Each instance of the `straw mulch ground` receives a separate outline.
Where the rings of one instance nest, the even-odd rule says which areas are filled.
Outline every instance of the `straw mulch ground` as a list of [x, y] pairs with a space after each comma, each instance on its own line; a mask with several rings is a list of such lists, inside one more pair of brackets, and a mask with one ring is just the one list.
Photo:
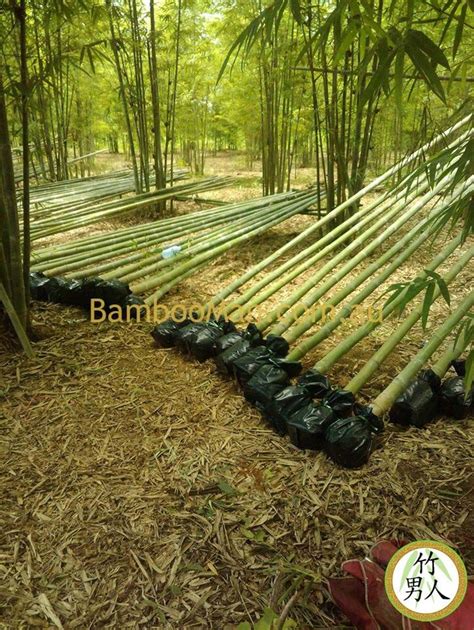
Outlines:
[[[257, 412], [246, 403], [234, 384], [216, 373], [211, 362], [199, 365], [173, 351], [154, 348], [149, 325], [92, 324], [76, 309], [36, 304], [34, 312], [38, 360], [27, 361], [4, 336], [0, 348], [0, 417], [4, 439], [2, 463], [1, 621], [6, 628], [195, 628], [230, 629], [246, 621], [254, 624], [268, 606], [279, 614], [296, 591], [289, 615], [299, 629], [350, 628], [329, 601], [324, 579], [339, 574], [342, 560], [364, 556], [375, 541], [383, 537], [444, 539], [459, 547], [472, 574], [472, 496], [469, 476], [472, 450], [467, 423], [441, 419], [423, 430], [388, 427], [368, 466], [354, 472], [338, 468], [321, 453], [300, 452], [265, 426]], [[270, 248], [269, 234], [247, 245], [184, 284], [169, 300], [207, 297]], [[369, 387], [370, 397], [408, 357], [405, 349]], [[349, 358], [343, 369], [350, 375], [361, 355]], [[309, 219], [298, 217], [291, 229], [299, 229]], [[409, 340], [414, 349], [420, 341], [420, 335]]]

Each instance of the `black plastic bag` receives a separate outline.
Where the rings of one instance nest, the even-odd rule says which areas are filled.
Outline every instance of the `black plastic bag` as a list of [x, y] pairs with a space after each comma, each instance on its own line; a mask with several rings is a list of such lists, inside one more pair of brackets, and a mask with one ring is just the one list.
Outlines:
[[217, 339], [215, 343], [215, 347], [216, 355], [220, 354], [225, 351], [236, 343], [241, 340], [243, 335], [242, 332], [235, 331], [223, 335]]
[[48, 301], [48, 286], [51, 280], [50, 278], [46, 276], [41, 272], [31, 272], [29, 278], [29, 283], [31, 299], [41, 301]]
[[284, 388], [271, 399], [265, 407], [264, 412], [264, 416], [272, 425], [278, 433], [283, 434], [287, 433], [287, 419], [289, 415], [295, 412], [299, 409], [311, 403], [311, 397], [308, 391], [305, 387], [291, 385]]
[[312, 397], [319, 399], [324, 397], [332, 390], [327, 376], [320, 373], [315, 370], [310, 369], [298, 378], [298, 384], [304, 387], [308, 390]]
[[254, 348], [250, 348], [246, 353], [238, 357], [233, 363], [233, 372], [239, 382], [243, 385], [248, 381], [259, 368], [268, 363], [273, 356], [267, 348], [263, 346], [259, 346]]
[[[30, 276], [30, 289], [32, 298], [70, 306], [78, 306], [88, 310], [92, 299], [98, 299], [103, 300], [105, 310], [109, 309], [113, 305], [124, 307], [133, 296], [128, 285], [118, 280], [105, 280], [100, 278], [69, 279], [58, 277], [47, 278], [41, 273], [33, 272]], [[134, 300], [140, 300], [135, 295]]]
[[263, 345], [264, 342], [262, 334], [254, 323], [250, 323], [243, 334], [243, 338], [251, 343], [252, 347], [253, 346]]
[[323, 399], [323, 403], [332, 408], [335, 414], [340, 418], [348, 416], [352, 414], [355, 398], [352, 392], [338, 389], [329, 392]]
[[337, 463], [347, 468], [356, 468], [361, 466], [367, 462], [373, 449], [374, 441], [373, 433], [371, 429], [369, 421], [365, 418], [357, 416], [341, 418], [330, 424], [325, 433], [325, 449], [329, 456]]
[[441, 386], [440, 395], [441, 410], [444, 414], [457, 419], [464, 419], [468, 417], [472, 411], [474, 403], [474, 385], [466, 395], [464, 380], [461, 376], [447, 378]]
[[430, 369], [425, 369], [418, 375], [418, 379], [425, 381], [429, 384], [433, 392], [439, 391], [441, 387], [441, 378], [434, 372]]
[[180, 327], [175, 336], [175, 344], [181, 351], [186, 353], [190, 353], [191, 349], [191, 345], [198, 334], [202, 330], [206, 323], [204, 322], [196, 322], [187, 324], [184, 327]]
[[163, 348], [168, 348], [173, 347], [176, 343], [176, 336], [181, 326], [180, 324], [176, 322], [172, 319], [169, 319], [159, 324], [153, 328], [151, 334], [157, 345]]
[[265, 346], [272, 352], [276, 355], [280, 357], [285, 357], [288, 353], [289, 349], [289, 345], [287, 341], [283, 337], [269, 334], [265, 340]]
[[91, 299], [100, 299], [104, 301], [105, 307], [109, 307], [113, 305], [122, 305], [128, 296], [132, 294], [129, 285], [119, 280], [106, 280], [98, 277], [96, 278], [85, 278], [82, 282], [82, 296], [80, 305], [87, 309], [89, 308]]
[[[121, 305], [124, 310], [122, 315], [124, 319], [128, 317], [127, 310], [131, 311], [130, 312], [130, 318], [136, 319], [138, 315], [140, 318], [147, 316], [147, 310], [145, 306], [145, 301], [140, 297], [133, 294], [129, 294], [124, 300]], [[127, 307], [133, 307], [135, 306], [139, 308], [133, 308], [127, 309]]]
[[293, 413], [289, 414], [286, 423], [288, 433], [292, 444], [302, 449], [319, 450], [324, 447], [324, 437], [326, 429], [336, 420], [336, 416], [331, 408], [322, 404], [315, 404], [311, 402], [310, 403], [295, 410]]
[[240, 384], [244, 385], [261, 366], [268, 364], [273, 364], [285, 370], [290, 377], [295, 376], [301, 371], [301, 365], [299, 362], [289, 361], [276, 356], [267, 347], [259, 346], [249, 350], [248, 352], [236, 359], [233, 363], [233, 370], [236, 377]]
[[47, 293], [48, 301], [54, 303], [68, 305], [80, 306], [80, 296], [82, 296], [82, 283], [76, 280], [72, 280], [56, 277], [58, 278], [51, 278], [47, 286]]
[[217, 355], [216, 360], [215, 358], [216, 365], [219, 371], [224, 374], [232, 374], [234, 362], [247, 353], [252, 347], [251, 341], [245, 339], [241, 339], [229, 347], [223, 352]]
[[434, 391], [427, 380], [421, 378], [417, 378], [409, 384], [405, 392], [396, 400], [389, 413], [390, 420], [396, 423], [404, 425], [413, 425], [419, 427], [423, 426], [434, 419], [437, 413], [439, 406], [439, 397], [438, 392]]
[[456, 372], [457, 375], [463, 377], [465, 376], [465, 367], [466, 363], [465, 359], [456, 359], [451, 362], [451, 366], [453, 367]]
[[263, 337], [255, 324], [250, 323], [245, 331], [242, 333], [236, 331], [220, 338], [216, 345], [216, 365], [219, 371], [224, 374], [233, 374], [233, 364], [238, 358], [242, 356], [252, 348], [263, 345]]
[[194, 336], [189, 345], [191, 353], [201, 362], [202, 362], [217, 354], [216, 341], [226, 333], [236, 328], [231, 321], [227, 321], [223, 320], [216, 321], [212, 320], [208, 322], [204, 322], [198, 333]]
[[289, 384], [289, 379], [288, 374], [282, 369], [272, 364], [268, 364], [263, 366], [249, 379], [244, 388], [244, 395], [247, 400], [262, 410], [269, 404], [273, 397], [283, 390]]
[[65, 284], [64, 287], [65, 287], [62, 294], [63, 301], [60, 303], [67, 304], [72, 306], [85, 307], [89, 308], [89, 303], [84, 304], [84, 288], [82, 280], [66, 280], [67, 286]]
[[384, 424], [382, 419], [374, 414], [371, 407], [359, 403], [355, 403], [353, 408], [354, 410], [354, 415], [367, 419], [370, 425], [372, 432], [377, 434], [383, 432], [384, 428]]
[[215, 343], [223, 334], [222, 328], [215, 322], [211, 321], [203, 324], [203, 326], [193, 338], [189, 345], [191, 354], [201, 362], [215, 355], [216, 351]]

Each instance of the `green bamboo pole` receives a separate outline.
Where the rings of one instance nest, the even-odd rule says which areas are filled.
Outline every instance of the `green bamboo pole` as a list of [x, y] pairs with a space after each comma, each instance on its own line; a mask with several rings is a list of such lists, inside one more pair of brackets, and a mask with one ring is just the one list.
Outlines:
[[[110, 205], [101, 210], [102, 205], [90, 207], [87, 212], [73, 213], [72, 217], [62, 221], [58, 221], [51, 219], [35, 222], [32, 233], [35, 239], [37, 239], [93, 224], [94, 223], [112, 218], [118, 215], [124, 216], [153, 203], [173, 197], [177, 191], [190, 190], [189, 184], [172, 188], [170, 188], [143, 195], [137, 200], [133, 198], [121, 200]], [[215, 188], [216, 184], [211, 187]]]
[[[326, 323], [314, 334], [310, 337], [302, 341], [289, 353], [288, 358], [291, 360], [299, 360], [323, 341], [328, 338], [333, 331], [350, 316], [354, 308], [359, 305], [370, 295], [419, 248], [420, 245], [429, 237], [430, 233], [428, 231], [423, 233], [395, 259], [392, 262], [383, 272], [373, 278], [356, 296], [351, 299], [349, 303], [343, 306], [336, 315], [330, 317]], [[313, 325], [325, 317], [325, 311], [319, 307], [311, 317], [311, 325]], [[346, 295], [347, 291], [343, 290], [328, 302], [328, 306], [336, 306]], [[379, 267], [379, 260], [377, 260], [366, 270], [375, 273]], [[402, 248], [407, 244], [403, 238], [400, 242]], [[460, 238], [456, 243], [456, 247], [460, 240]]]
[[472, 343], [467, 335], [460, 334], [454, 342], [439, 358], [431, 368], [433, 372], [441, 378], [443, 378], [454, 360], [458, 359], [461, 355], [469, 346]]
[[199, 182], [187, 182], [168, 188], [137, 194], [121, 199], [113, 199], [105, 200], [101, 198], [97, 199], [96, 196], [78, 201], [76, 199], [67, 203], [66, 200], [53, 204], [49, 203], [35, 212], [36, 223], [43, 225], [47, 225], [52, 223], [63, 215], [64, 211], [67, 210], [67, 218], [72, 218], [84, 214], [84, 208], [92, 212], [95, 208], [106, 209], [118, 206], [129, 200], [142, 201], [153, 199], [157, 195], [174, 190], [178, 195], [189, 190], [194, 194], [194, 191], [211, 189], [215, 186], [220, 187], [229, 183], [232, 178], [226, 178], [212, 177]]
[[[432, 234], [434, 229], [428, 217], [421, 223], [413, 228], [390, 248], [379, 258], [366, 267], [354, 280], [354, 282], [341, 288], [325, 305], [330, 308], [335, 307], [353, 292], [356, 287], [360, 287], [366, 280], [371, 279], [359, 293], [333, 317], [329, 318], [328, 323], [321, 327], [316, 334], [300, 342], [289, 354], [290, 360], [299, 360], [322, 341], [344, 321], [349, 317], [353, 309], [359, 305], [389, 278], [403, 263], [407, 261]], [[299, 337], [326, 316], [326, 308], [318, 307], [311, 315], [310, 321], [298, 331]], [[389, 263], [381, 273], [380, 270], [388, 261]]]
[[[320, 360], [315, 364], [314, 369], [323, 373], [327, 373], [331, 367], [356, 345], [360, 341], [370, 334], [380, 323], [377, 321], [371, 321], [364, 324], [355, 330], [354, 332], [339, 343]], [[425, 269], [431, 271], [433, 271], [447, 259], [455, 250], [459, 245], [461, 241], [461, 235], [450, 241], [444, 249], [436, 256], [432, 260]], [[403, 299], [403, 295], [401, 295], [382, 308], [382, 320], [387, 319], [397, 308], [401, 304]], [[424, 270], [417, 278], [426, 279], [427, 275]]]
[[[45, 188], [44, 186], [32, 187], [31, 192], [33, 217], [38, 220], [63, 210], [78, 209], [84, 207], [94, 201], [110, 199], [126, 194], [133, 193], [135, 189], [133, 179], [129, 175], [129, 171], [125, 171], [125, 176], [117, 177], [112, 174], [90, 178], [86, 178], [56, 182], [54, 187]], [[187, 175], [184, 170], [178, 179], [182, 179]]]
[[[324, 306], [330, 307], [335, 306], [375, 273], [387, 262], [391, 261], [386, 270], [374, 277], [372, 281], [335, 316], [330, 318], [330, 321], [309, 338], [302, 341], [291, 351], [290, 355], [293, 360], [299, 359], [325, 339], [350, 315], [353, 308], [358, 305], [390, 276], [429, 236], [436, 228], [434, 220], [442, 214], [455, 198], [461, 198], [462, 194], [457, 192], [455, 196], [433, 209], [429, 216], [400, 239], [397, 243], [378, 259], [371, 264], [347, 285], [332, 297]], [[299, 339], [309, 329], [326, 315], [326, 308], [318, 307], [311, 312], [311, 317], [303, 316], [285, 337], [291, 343]], [[413, 236], [418, 230], [428, 228], [426, 232], [422, 233], [411, 245], [407, 245]], [[398, 259], [391, 260], [392, 256], [402, 247], [407, 249]], [[459, 236], [453, 243], [461, 243], [461, 237]], [[466, 196], [470, 193], [465, 191]]]
[[[181, 240], [176, 240], [177, 233], [173, 233], [173, 238], [167, 237], [157, 239], [156, 244], [153, 249], [146, 252], [140, 251], [124, 258], [118, 258], [112, 261], [98, 266], [94, 265], [84, 267], [82, 262], [80, 272], [68, 273], [65, 276], [84, 277], [90, 275], [100, 275], [105, 279], [124, 278], [128, 281], [142, 277], [146, 272], [142, 271], [147, 264], [146, 269], [155, 268], [159, 262], [162, 268], [176, 264], [176, 259], [182, 259], [189, 256], [203, 248], [206, 249], [209, 242], [215, 239], [228, 237], [236, 230], [241, 227], [246, 228], [254, 223], [258, 217], [269, 216], [273, 209], [266, 210], [264, 216], [260, 210], [248, 212], [244, 216], [230, 223], [228, 221], [223, 225], [218, 225], [215, 229], [198, 232], [188, 230], [181, 233], [186, 237]], [[162, 253], [164, 244], [182, 246], [182, 252], [171, 259], [164, 260]], [[119, 250], [111, 252], [114, 257], [119, 255]], [[150, 246], [150, 242], [144, 246]]]
[[228, 249], [225, 242], [237, 243], [263, 232], [300, 212], [302, 208], [312, 204], [317, 197], [313, 193], [298, 201], [288, 204], [281, 204], [278, 209], [274, 208], [264, 214], [262, 218], [248, 223], [236, 230], [227, 230], [224, 234], [190, 249], [184, 253], [167, 260], [159, 260], [152, 264], [140, 265], [140, 269], [128, 273], [128, 269], [121, 269], [118, 277], [125, 281], [129, 282], [152, 273], [154, 277], [139, 284], [139, 292], [159, 286], [163, 280], [167, 281], [175, 278], [174, 271], [167, 278], [165, 272], [162, 277], [155, 274], [164, 267], [177, 266], [182, 261], [188, 259], [191, 255], [195, 256], [220, 246], [225, 248], [221, 251], [227, 251], [232, 245]]
[[[421, 319], [423, 312], [423, 301], [414, 309], [371, 357], [345, 387], [345, 389], [355, 394], [366, 384], [371, 377], [405, 337], [411, 329]], [[444, 276], [444, 280], [448, 286], [465, 268], [474, 255], [474, 245], [450, 267], [449, 271]], [[437, 300], [442, 293], [437, 285], [432, 298], [433, 302]]]
[[[403, 213], [383, 231], [377, 235], [379, 228], [399, 214], [401, 209], [397, 206], [372, 225], [364, 234], [360, 236], [319, 270], [299, 288], [281, 305], [272, 310], [257, 326], [262, 332], [278, 319], [286, 311], [290, 312], [274, 326], [270, 332], [276, 335], [280, 335], [287, 331], [306, 310], [311, 307], [331, 288], [340, 281], [368, 256], [377, 249], [391, 236], [395, 233], [412, 217], [422, 208], [452, 179], [451, 174], [441, 180], [437, 185]], [[346, 259], [361, 246], [373, 235], [373, 240], [363, 248], [340, 269], [329, 277], [321, 286], [317, 286], [319, 282], [325, 279], [335, 268], [338, 264]]]
[[[158, 286], [166, 284], [174, 280], [178, 280], [181, 275], [202, 262], [214, 258], [216, 254], [219, 255], [241, 243], [252, 238], [287, 219], [301, 210], [299, 208], [283, 213], [279, 213], [271, 221], [266, 221], [259, 226], [252, 228], [224, 243], [216, 246], [212, 246], [209, 250], [195, 256], [169, 272], [155, 276], [138, 284], [131, 287], [134, 292], [142, 293]], [[146, 303], [150, 304], [162, 297], [163, 293], [159, 290], [146, 299]], [[312, 200], [308, 200], [308, 206], [315, 202], [316, 196]]]
[[377, 397], [373, 403], [372, 408], [372, 412], [377, 416], [381, 417], [388, 411], [399, 396], [405, 391], [409, 384], [416, 376], [443, 342], [447, 338], [466, 315], [474, 306], [474, 291], [471, 291], [462, 301], [454, 312], [452, 312], [438, 329], [432, 332], [429, 340], [422, 350], [420, 350], [410, 362]]
[[[211, 306], [216, 306], [247, 282], [253, 278], [265, 268], [316, 231], [321, 229], [325, 225], [329, 223], [348, 208], [355, 205], [360, 199], [419, 158], [424, 156], [427, 152], [470, 123], [472, 115], [464, 117], [460, 122], [436, 137], [425, 145], [390, 168], [383, 174], [368, 184], [331, 211], [327, 212], [323, 218], [317, 221], [284, 246], [269, 256], [231, 283], [217, 294], [210, 302]], [[390, 196], [391, 191], [366, 207], [366, 211], [370, 211], [386, 197]], [[470, 134], [469, 130], [452, 143], [452, 147], [462, 142]], [[404, 182], [400, 182], [394, 189], [402, 188]]]
[[[74, 275], [76, 269], [93, 268], [95, 275], [99, 275], [102, 271], [113, 269], [143, 258], [142, 250], [152, 247], [156, 248], [160, 245], [162, 246], [166, 243], [184, 246], [189, 240], [192, 233], [194, 238], [202, 238], [216, 231], [224, 225], [229, 223], [229, 216], [210, 218], [207, 222], [203, 220], [198, 222], [185, 224], [178, 228], [171, 226], [168, 230], [164, 229], [149, 233], [141, 237], [122, 237], [112, 244], [104, 246], [98, 249], [93, 249], [94, 255], [87, 254], [85, 257], [84, 253], [57, 260], [52, 268], [50, 260], [34, 266], [36, 270], [48, 270], [49, 275]], [[258, 210], [248, 210], [244, 212], [235, 213], [234, 225], [238, 224], [243, 221], [247, 221]], [[111, 255], [115, 258], [131, 253], [135, 252], [131, 256], [110, 262]], [[102, 265], [97, 265], [104, 260], [110, 261]], [[162, 248], [160, 246], [160, 256]]]
[[0, 282], [0, 302], [4, 304], [5, 311], [9, 317], [18, 338], [26, 354], [30, 358], [34, 358], [35, 355], [25, 330], [9, 297], [5, 289], [4, 285]]
[[232, 217], [235, 212], [244, 212], [253, 208], [268, 206], [284, 199], [296, 198], [302, 194], [301, 192], [291, 192], [284, 195], [276, 195], [272, 197], [258, 199], [234, 204], [230, 207], [204, 210], [178, 217], [171, 217], [120, 229], [113, 232], [102, 233], [82, 238], [70, 243], [45, 248], [35, 253], [35, 258], [38, 262], [55, 258], [67, 258], [68, 254], [75, 255], [85, 253], [86, 260], [90, 256], [89, 252], [95, 252], [105, 245], [128, 241], [132, 238], [136, 239], [142, 236], [161, 234], [164, 230], [172, 236], [171, 228], [185, 227], [199, 225], [206, 225], [208, 220], [219, 218]]
[[[379, 205], [375, 205], [371, 211], [365, 209], [355, 214], [296, 256], [266, 275], [258, 282], [253, 285], [233, 302], [234, 311], [244, 304], [249, 312], [273, 295], [280, 289], [286, 286], [294, 279], [321, 260], [325, 258], [346, 241], [350, 239], [382, 214], [387, 207], [397, 208], [400, 212], [406, 205], [415, 199], [419, 192], [426, 190], [429, 186], [429, 182], [424, 175], [422, 185], [409, 195], [403, 190], [393, 197], [389, 197]], [[261, 289], [265, 289], [259, 296], [254, 297]], [[293, 266], [301, 260], [305, 261], [295, 267]], [[294, 268], [291, 272], [285, 274], [286, 270]], [[394, 205], [402, 200], [404, 202], [396, 206]], [[360, 237], [365, 239], [366, 232]], [[357, 222], [354, 226], [353, 218]], [[309, 257], [313, 252], [317, 252]], [[389, 218], [388, 214], [385, 219]]]
[[201, 183], [191, 182], [187, 182], [174, 187], [112, 200], [98, 200], [92, 199], [85, 204], [73, 205], [63, 204], [49, 212], [48, 216], [40, 217], [35, 216], [35, 224], [37, 232], [50, 228], [58, 223], [65, 224], [73, 223], [89, 215], [98, 215], [102, 213], [110, 214], [112, 210], [118, 210], [132, 203], [141, 204], [145, 205], [164, 195], [167, 196], [172, 193], [193, 192], [200, 190], [217, 189], [226, 183], [225, 180], [217, 178], [211, 178]]

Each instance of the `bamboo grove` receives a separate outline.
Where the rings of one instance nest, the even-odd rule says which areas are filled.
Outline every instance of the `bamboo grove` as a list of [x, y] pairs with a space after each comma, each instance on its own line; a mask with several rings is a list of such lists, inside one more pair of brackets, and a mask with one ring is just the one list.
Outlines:
[[[27, 2], [21, 0], [0, 6], [0, 33], [3, 43], [0, 58], [0, 300], [27, 354], [31, 356], [30, 277], [82, 284], [93, 278], [128, 288], [141, 307], [149, 308], [228, 252], [304, 213], [314, 218], [306, 228], [216, 292], [209, 305], [231, 316], [244, 311], [260, 337], [281, 339], [290, 363], [314, 359], [314, 372], [326, 378], [362, 340], [385, 329], [381, 322], [392, 321], [392, 329], [364, 366], [341, 387], [355, 398], [415, 327], [426, 324], [431, 307], [439, 300], [450, 301], [450, 283], [471, 280], [473, 227], [472, 130], [469, 59], [472, 30], [464, 0], [441, 8], [437, 3], [344, 1], [335, 3], [276, 0], [267, 6], [245, 0], [236, 7], [225, 0], [181, 0], [158, 3], [134, 0]], [[426, 345], [376, 399], [372, 408], [375, 416], [383, 416], [425, 365], [440, 379], [457, 356], [468, 353], [468, 388], [472, 378], [472, 296], [469, 292], [449, 313]], [[199, 201], [200, 193], [232, 187], [233, 177], [213, 174], [215, 158], [236, 154], [249, 179], [254, 172], [262, 196], [179, 213], [179, 201]], [[382, 288], [393, 294], [380, 308], [380, 319], [362, 323], [327, 350], [327, 342], [339, 335], [351, 310], [379, 298]], [[102, 174], [94, 169], [103, 154], [116, 157], [119, 168]], [[390, 283], [400, 268], [412, 262], [413, 274], [407, 283]], [[417, 256], [433, 242], [437, 245], [423, 269], [416, 265]], [[395, 320], [410, 302], [412, 309], [403, 319]], [[308, 171], [311, 182], [299, 183], [301, 172]], [[98, 230], [81, 236], [74, 231], [91, 227]], [[47, 239], [70, 233], [57, 245]], [[145, 223], [138, 213], [145, 210], [152, 215]]]

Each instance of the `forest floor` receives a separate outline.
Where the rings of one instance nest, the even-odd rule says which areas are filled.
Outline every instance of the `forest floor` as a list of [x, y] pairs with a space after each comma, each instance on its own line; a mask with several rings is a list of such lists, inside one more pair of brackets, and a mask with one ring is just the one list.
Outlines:
[[[6, 628], [191, 628], [232, 629], [245, 620], [254, 624], [268, 606], [279, 614], [295, 588], [299, 593], [289, 614], [301, 630], [350, 627], [330, 602], [324, 579], [341, 574], [340, 562], [352, 557], [363, 558], [379, 538], [444, 539], [459, 548], [470, 573], [474, 573], [472, 490], [469, 478], [473, 440], [466, 423], [441, 418], [422, 430], [388, 425], [368, 465], [358, 471], [338, 468], [323, 453], [299, 451], [265, 425], [259, 413], [246, 402], [234, 383], [218, 374], [212, 362], [198, 364], [175, 351], [155, 348], [150, 336], [151, 324], [92, 324], [80, 310], [53, 305], [34, 304], [37, 359], [29, 362], [4, 335], [0, 342], [0, 420], [3, 426], [0, 572], [2, 601], [0, 623]], [[164, 302], [203, 301], [313, 220], [300, 215], [236, 249], [178, 287]], [[446, 305], [436, 303], [426, 332], [416, 329], [363, 391], [364, 399], [371, 400], [427, 338]], [[342, 386], [394, 326], [387, 321], [331, 374]], [[231, 200], [258, 192], [257, 176], [242, 171], [241, 180], [231, 189], [213, 192], [216, 198]], [[455, 302], [468, 290], [473, 271], [451, 287]], [[418, 254], [419, 268], [434, 255], [427, 247]], [[304, 359], [309, 368], [321, 353], [320, 349]], [[412, 269], [402, 268], [394, 281], [404, 280]], [[348, 331], [341, 330], [323, 352]], [[218, 162], [212, 168], [223, 171], [230, 167]], [[178, 210], [191, 209], [191, 202], [179, 205]], [[93, 227], [109, 230], [117, 223]]]

